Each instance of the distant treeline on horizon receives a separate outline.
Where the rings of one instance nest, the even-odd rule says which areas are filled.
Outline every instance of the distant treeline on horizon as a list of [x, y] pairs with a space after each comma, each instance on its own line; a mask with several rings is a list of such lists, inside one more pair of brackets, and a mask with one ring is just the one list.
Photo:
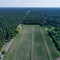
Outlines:
[[8, 8], [10, 7], [6, 8], [8, 7], [4, 8], [6, 7], [0, 7], [0, 13], [13, 12], [18, 12], [22, 10], [22, 11], [26, 11], [24, 10], [28, 11], [28, 10], [36, 12], [37, 11], [38, 12], [40, 12], [44, 14], [48, 13], [46, 14], [50, 13], [48, 14], [59, 15], [60, 17], [60, 8], [29, 8], [25, 7], [27, 8], [23, 7], [19, 7], [21, 8], [15, 7], [11, 8], [13, 7]]

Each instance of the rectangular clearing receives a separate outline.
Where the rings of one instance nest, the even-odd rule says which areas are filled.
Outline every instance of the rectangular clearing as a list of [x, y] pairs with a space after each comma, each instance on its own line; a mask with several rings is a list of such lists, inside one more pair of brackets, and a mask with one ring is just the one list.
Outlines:
[[45, 35], [41, 27], [37, 25], [24, 25], [22, 29], [20, 30], [19, 28], [19, 33], [15, 39], [14, 43], [13, 44], [5, 57], [4, 60], [55, 60], [55, 57], [54, 59], [51, 53], [47, 42], [45, 38]]

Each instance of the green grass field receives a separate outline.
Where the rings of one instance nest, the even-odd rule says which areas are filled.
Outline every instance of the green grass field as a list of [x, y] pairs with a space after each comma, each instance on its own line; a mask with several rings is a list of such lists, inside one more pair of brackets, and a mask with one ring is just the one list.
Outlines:
[[5, 60], [57, 60], [55, 59], [59, 56], [58, 55], [57, 51], [53, 45], [53, 41], [52, 43], [51, 40], [48, 38], [44, 29], [37, 25], [24, 25], [22, 29], [19, 29], [19, 33], [15, 39], [10, 49], [4, 59]]

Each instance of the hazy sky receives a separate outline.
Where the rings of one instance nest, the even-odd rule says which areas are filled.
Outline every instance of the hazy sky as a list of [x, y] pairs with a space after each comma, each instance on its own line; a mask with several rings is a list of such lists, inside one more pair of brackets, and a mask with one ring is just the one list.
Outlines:
[[60, 0], [0, 0], [0, 7], [60, 7]]

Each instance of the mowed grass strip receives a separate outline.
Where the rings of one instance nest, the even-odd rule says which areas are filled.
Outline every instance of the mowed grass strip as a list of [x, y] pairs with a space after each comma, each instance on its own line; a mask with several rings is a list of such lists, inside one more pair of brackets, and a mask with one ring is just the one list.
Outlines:
[[[19, 33], [15, 40], [15, 41], [10, 49], [10, 50], [7, 55], [6, 55], [4, 60], [31, 60], [31, 51], [32, 39], [32, 27], [28, 26], [24, 26], [24, 28], [22, 28], [22, 29]], [[21, 41], [22, 38], [22, 43]]]
[[59, 56], [60, 58], [60, 55], [55, 46], [51, 38], [47, 35], [47, 31], [43, 28], [41, 29], [43, 30], [46, 41], [50, 50], [50, 52], [53, 58], [53, 60], [56, 60]]
[[[23, 34], [24, 34], [25, 29], [24, 28], [20, 30], [19, 28], [19, 33], [15, 39], [13, 40], [15, 40], [9, 51], [5, 57], [5, 59], [3, 60], [13, 60], [17, 57], [14, 56], [17, 54], [14, 54], [18, 51], [17, 50], [20, 45], [20, 43], [19, 43]], [[20, 31], [21, 31], [21, 32], [20, 33]]]
[[[36, 25], [24, 25], [22, 29], [20, 30], [19, 28], [19, 33], [15, 39], [15, 40], [7, 55], [6, 55], [4, 60], [50, 60], [46, 47], [45, 43], [44, 42], [42, 34], [40, 28], [41, 30], [40, 26]], [[49, 39], [47, 39], [47, 35], [44, 29], [42, 29], [43, 32], [48, 46], [49, 52], [49, 54], [50, 52], [53, 58], [53, 60], [55, 60], [55, 59], [57, 55], [56, 54], [56, 50], [53, 50], [56, 48], [53, 48], [52, 44], [53, 45]], [[55, 52], [55, 56], [54, 54]], [[51, 44], [50, 45], [50, 43], [51, 43]]]
[[49, 58], [45, 44], [40, 30], [40, 28], [37, 24], [37, 26], [35, 26], [34, 37], [35, 46], [34, 44], [35, 48], [33, 49], [35, 50], [35, 54], [33, 55], [35, 55], [35, 59], [33, 60], [49, 60]]
[[[60, 55], [59, 55], [59, 52], [56, 49], [52, 40], [51, 40], [51, 38], [48, 37], [47, 32], [44, 30], [45, 29], [39, 26], [37, 26], [35, 27], [35, 38], [34, 39], [35, 39], [35, 49], [34, 50], [35, 50], [35, 60], [50, 60], [50, 58], [48, 54], [48, 52], [46, 48], [46, 46], [43, 40], [43, 36], [41, 35], [42, 33], [41, 33], [41, 30], [43, 31], [44, 37], [45, 39], [44, 40], [46, 40], [47, 45], [49, 50], [49, 53], [50, 53], [51, 57], [52, 60], [56, 60]], [[42, 29], [40, 30], [40, 29]], [[39, 32], [40, 31], [40, 32]]]

